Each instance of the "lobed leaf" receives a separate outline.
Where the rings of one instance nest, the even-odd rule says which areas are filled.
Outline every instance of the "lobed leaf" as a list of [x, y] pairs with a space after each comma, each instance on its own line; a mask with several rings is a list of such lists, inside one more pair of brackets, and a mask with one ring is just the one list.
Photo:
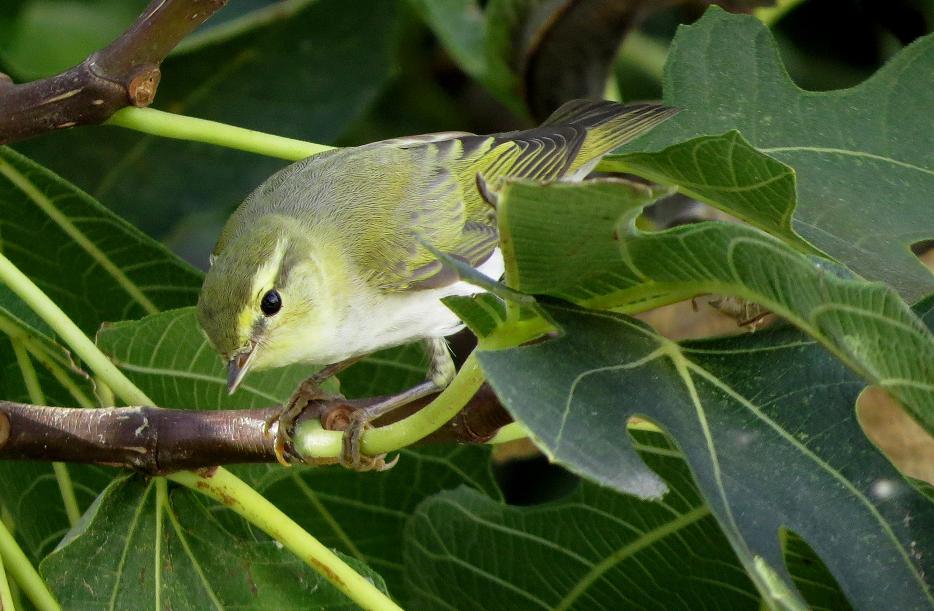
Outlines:
[[[598, 483], [645, 498], [656, 498], [666, 490], [663, 480], [642, 462], [627, 434], [627, 420], [633, 416], [649, 419], [670, 433], [684, 453], [699, 488], [740, 559], [765, 596], [776, 596], [772, 575], [792, 584], [783, 563], [779, 529], [788, 528], [801, 536], [822, 559], [856, 608], [927, 608], [934, 605], [928, 581], [934, 556], [927, 548], [934, 522], [932, 501], [913, 487], [866, 438], [855, 417], [854, 403], [864, 384], [802, 333], [782, 327], [731, 339], [674, 344], [639, 322], [619, 314], [582, 310], [569, 305], [544, 306], [563, 334], [559, 338], [525, 347], [479, 353], [479, 359], [487, 378], [508, 410], [528, 427], [538, 444], [552, 459]], [[934, 324], [930, 304], [924, 314]]]
[[623, 254], [632, 269], [651, 285], [691, 287], [692, 293], [724, 293], [739, 296], [763, 305], [786, 318], [820, 342], [845, 364], [868, 381], [888, 390], [918, 422], [930, 432], [934, 432], [934, 337], [891, 288], [881, 283], [868, 283], [838, 276], [837, 268], [820, 259], [805, 257], [764, 234], [749, 228], [721, 223], [704, 223], [655, 234], [641, 234], [633, 229], [633, 236], [622, 241]]
[[632, 195], [632, 187], [600, 182], [591, 184], [538, 186], [514, 184], [506, 188], [499, 207], [499, 222], [508, 277], [513, 286], [527, 293], [540, 292], [591, 307], [639, 309], [707, 293], [735, 295], [760, 304], [792, 321], [868, 381], [886, 388], [926, 430], [934, 432], [934, 350], [934, 338], [894, 291], [881, 283], [867, 283], [853, 278], [829, 261], [804, 255], [773, 238], [749, 227], [724, 223], [700, 223], [656, 233], [642, 233], [635, 222], [645, 203]]
[[705, 202], [771, 234], [806, 252], [813, 250], [794, 230], [791, 223], [796, 203], [795, 173], [792, 168], [762, 153], [749, 144], [738, 131], [734, 130], [718, 136], [704, 136], [673, 144], [661, 151], [652, 153], [640, 152], [607, 156], [598, 166], [601, 171], [629, 172], [659, 183], [677, 186], [678, 191], [695, 199]]
[[751, 16], [732, 15], [712, 6], [696, 24], [680, 27], [670, 50], [664, 84], [666, 103], [681, 108], [683, 112], [622, 150], [626, 152], [656, 151], [697, 136], [738, 129], [752, 146], [794, 169], [797, 182], [797, 205], [792, 222], [793, 229], [808, 241], [867, 279], [888, 282], [911, 304], [934, 289], [934, 277], [909, 250], [912, 245], [934, 238], [934, 217], [930, 213], [930, 193], [934, 191], [934, 148], [930, 147], [931, 129], [923, 120], [934, 105], [934, 90], [929, 85], [929, 76], [934, 70], [934, 35], [924, 36], [895, 55], [883, 68], [857, 87], [838, 91], [812, 92], [799, 89], [787, 75], [772, 36], [764, 25]]

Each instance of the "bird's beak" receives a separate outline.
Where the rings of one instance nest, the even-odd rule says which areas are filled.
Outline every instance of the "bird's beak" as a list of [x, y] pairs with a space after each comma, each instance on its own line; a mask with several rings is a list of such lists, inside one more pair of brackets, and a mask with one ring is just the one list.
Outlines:
[[251, 344], [247, 349], [234, 356], [228, 363], [228, 372], [227, 389], [229, 394], [233, 394], [236, 390], [248, 371], [256, 352], [255, 344]]

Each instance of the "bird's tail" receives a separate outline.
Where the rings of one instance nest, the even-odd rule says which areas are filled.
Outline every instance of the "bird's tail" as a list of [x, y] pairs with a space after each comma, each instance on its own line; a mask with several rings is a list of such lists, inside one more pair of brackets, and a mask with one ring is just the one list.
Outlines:
[[585, 135], [567, 174], [576, 174], [585, 166], [591, 165], [606, 154], [641, 135], [672, 116], [678, 113], [679, 109], [655, 103], [638, 103], [623, 105], [609, 101], [574, 100], [564, 104], [543, 122], [542, 127], [568, 125], [582, 129]]
[[580, 180], [593, 169], [602, 156], [651, 129], [677, 113], [678, 109], [656, 103], [638, 103], [623, 105], [608, 101], [576, 100], [566, 103], [556, 110], [541, 126], [528, 130], [496, 135], [497, 143], [515, 145], [510, 151], [499, 151], [500, 160], [491, 167], [491, 174], [512, 178], [524, 178], [543, 181], [560, 180]]

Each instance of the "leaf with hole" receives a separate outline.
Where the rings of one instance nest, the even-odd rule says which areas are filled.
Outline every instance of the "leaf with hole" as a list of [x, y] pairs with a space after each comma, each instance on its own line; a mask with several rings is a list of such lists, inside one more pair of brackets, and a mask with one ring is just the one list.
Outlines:
[[[929, 608], [934, 602], [926, 578], [934, 568], [929, 533], [934, 526], [934, 504], [901, 476], [865, 436], [855, 418], [855, 400], [865, 385], [810, 338], [791, 328], [776, 328], [734, 338], [674, 344], [642, 323], [622, 315], [553, 304], [546, 311], [563, 332], [560, 337], [530, 346], [480, 353], [478, 357], [488, 379], [508, 410], [528, 427], [540, 447], [556, 461], [598, 483], [646, 498], [657, 498], [667, 490], [665, 484], [634, 450], [627, 434], [627, 421], [634, 415], [651, 420], [670, 433], [685, 456], [701, 492], [740, 559], [765, 596], [775, 595], [771, 574], [791, 585], [782, 561], [780, 530], [786, 527], [801, 536], [822, 559], [856, 608]], [[922, 312], [934, 324], [931, 307]]]

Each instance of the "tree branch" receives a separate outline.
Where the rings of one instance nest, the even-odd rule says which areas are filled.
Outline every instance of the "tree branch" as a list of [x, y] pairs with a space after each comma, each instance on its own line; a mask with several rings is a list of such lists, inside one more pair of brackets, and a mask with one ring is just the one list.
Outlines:
[[6, 75], [0, 74], [0, 145], [73, 126], [101, 123], [118, 110], [129, 105], [143, 107], [152, 103], [161, 76], [159, 65], [172, 49], [187, 35], [226, 4], [227, 0], [152, 0], [134, 24], [116, 40], [103, 49], [92, 54], [84, 62], [56, 76], [23, 84], [14, 84]]
[[[182, 470], [237, 463], [275, 462], [274, 435], [267, 431], [266, 423], [275, 419], [280, 406], [257, 409], [206, 411], [158, 408], [150, 406], [88, 409], [41, 406], [0, 401], [0, 460], [31, 460], [105, 464], [126, 467], [156, 475]], [[484, 385], [457, 416], [421, 442], [484, 443], [511, 420], [488, 386]], [[336, 399], [314, 402], [300, 419], [320, 418], [322, 425], [330, 430], [343, 430], [353, 410], [379, 401], [381, 397], [354, 400]], [[392, 413], [377, 423], [385, 424], [402, 419], [430, 402], [432, 395], [414, 403], [399, 413]], [[312, 457], [309, 464], [334, 464], [336, 457]]]

